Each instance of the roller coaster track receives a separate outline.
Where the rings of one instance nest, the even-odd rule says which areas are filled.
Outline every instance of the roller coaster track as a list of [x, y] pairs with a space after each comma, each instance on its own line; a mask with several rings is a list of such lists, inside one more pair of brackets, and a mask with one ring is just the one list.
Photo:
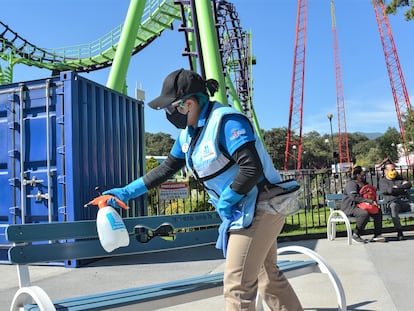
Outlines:
[[243, 112], [247, 114], [251, 112], [252, 87], [251, 72], [252, 59], [251, 54], [248, 34], [242, 29], [240, 20], [233, 4], [225, 1], [218, 1], [216, 8], [216, 17], [218, 22], [219, 38], [221, 49], [221, 55], [224, 68], [224, 74], [230, 76], [235, 85], [235, 89], [241, 103]]
[[[18, 63], [51, 70], [55, 73], [63, 71], [88, 72], [101, 69], [112, 65], [122, 31], [123, 23], [102, 37], [88, 44], [84, 44], [59, 48], [40, 48], [24, 38], [14, 31], [7, 25], [0, 21], [0, 57], [14, 65]], [[255, 124], [256, 122], [252, 105], [252, 88], [251, 71], [252, 59], [249, 46], [247, 33], [243, 31], [236, 11], [232, 3], [222, 0], [217, 1], [213, 0], [212, 3], [215, 15], [219, 44], [223, 67], [223, 73], [226, 78], [226, 83], [233, 91], [232, 97], [242, 104], [236, 108], [250, 117]], [[182, 20], [180, 30], [185, 32], [187, 46], [183, 52], [183, 56], [188, 56], [190, 61], [190, 68], [194, 70], [192, 59], [199, 58], [202, 67], [203, 61], [200, 57], [200, 52], [196, 51], [200, 46], [198, 42], [196, 48], [189, 46], [189, 34], [198, 31], [187, 25], [189, 20], [196, 10], [192, 5], [194, 1], [184, 0], [147, 0], [145, 6], [140, 25], [134, 41], [132, 56], [142, 50], [154, 40], [160, 36], [165, 29], [172, 29], [172, 23], [176, 20]]]
[[[48, 69], [57, 72], [69, 70], [79, 72], [89, 72], [111, 66], [118, 44], [123, 24], [120, 25], [107, 34], [91, 43], [52, 49], [38, 47], [16, 33], [7, 25], [0, 21], [0, 59], [9, 60], [12, 55], [12, 64], [20, 63], [31, 66]], [[172, 24], [174, 20], [181, 19], [179, 7], [175, 5], [173, 0], [147, 0], [146, 3], [140, 27], [137, 33], [132, 54], [136, 54], [147, 46], [155, 39], [166, 29], [172, 29]]]
[[237, 98], [240, 103], [240, 107], [235, 108], [247, 115], [254, 125], [257, 133], [261, 140], [263, 141], [261, 130], [257, 120], [253, 106], [253, 83], [252, 66], [257, 62], [252, 55], [251, 44], [251, 35], [242, 29], [241, 23], [234, 5], [226, 1], [217, 1], [215, 14], [218, 27], [218, 35], [224, 76], [226, 77], [226, 84], [233, 98]]

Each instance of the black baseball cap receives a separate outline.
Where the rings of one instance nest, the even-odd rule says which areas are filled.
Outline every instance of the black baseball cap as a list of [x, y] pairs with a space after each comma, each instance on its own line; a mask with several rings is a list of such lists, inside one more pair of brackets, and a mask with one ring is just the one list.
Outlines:
[[181, 99], [188, 94], [203, 93], [207, 94], [206, 83], [204, 79], [198, 74], [190, 70], [180, 69], [171, 73], [165, 78], [160, 96], [152, 100], [148, 104], [151, 108], [159, 110], [165, 107], [171, 103], [177, 100]]

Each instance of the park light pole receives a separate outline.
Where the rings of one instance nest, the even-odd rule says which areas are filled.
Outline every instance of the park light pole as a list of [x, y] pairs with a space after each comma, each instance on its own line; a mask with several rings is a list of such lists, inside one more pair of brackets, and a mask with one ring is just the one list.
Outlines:
[[337, 172], [337, 168], [335, 154], [335, 149], [334, 144], [333, 133], [332, 122], [333, 114], [329, 113], [327, 116], [328, 120], [329, 118], [330, 126], [331, 141], [332, 147], [332, 155], [334, 163], [335, 173]]
[[292, 147], [294, 151], [294, 160], [295, 158], [294, 165], [294, 170], [298, 169], [297, 168], [297, 157], [298, 159], [297, 154], [296, 148], [297, 149], [296, 145], [293, 145]]

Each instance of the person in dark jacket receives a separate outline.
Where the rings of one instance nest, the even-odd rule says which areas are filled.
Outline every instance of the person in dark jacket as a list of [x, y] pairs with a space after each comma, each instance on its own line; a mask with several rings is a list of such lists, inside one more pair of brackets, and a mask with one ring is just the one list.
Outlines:
[[390, 209], [392, 221], [397, 232], [397, 239], [401, 241], [405, 239], [400, 221], [399, 213], [402, 212], [414, 211], [414, 205], [410, 203], [407, 199], [407, 192], [412, 186], [411, 182], [403, 179], [401, 175], [398, 174], [393, 163], [389, 161], [384, 163], [384, 168], [383, 175], [379, 182], [379, 189], [383, 196], [386, 207]]
[[382, 215], [381, 210], [376, 214], [371, 214], [366, 210], [359, 208], [357, 204], [364, 202], [372, 204], [377, 204], [373, 200], [363, 198], [359, 191], [366, 183], [366, 176], [361, 166], [355, 166], [352, 171], [351, 179], [348, 182], [345, 187], [341, 204], [341, 210], [348, 216], [352, 216], [356, 218], [356, 226], [352, 236], [353, 241], [359, 244], [369, 242], [361, 237], [369, 220], [370, 216], [374, 218], [374, 235], [370, 242], [385, 242], [385, 239], [382, 235]]

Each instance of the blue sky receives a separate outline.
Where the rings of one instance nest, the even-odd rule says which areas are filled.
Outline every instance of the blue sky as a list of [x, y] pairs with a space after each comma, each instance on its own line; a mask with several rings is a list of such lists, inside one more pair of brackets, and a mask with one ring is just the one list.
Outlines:
[[[335, 0], [335, 9], [345, 103], [347, 132], [385, 132], [389, 126], [398, 128], [397, 117], [378, 29], [371, 0]], [[260, 127], [266, 130], [287, 126], [292, 75], [297, 1], [289, 0], [233, 0], [244, 30], [252, 31], [253, 53], [258, 62], [253, 69], [254, 91], [254, 106]], [[1, 7], [0, 20], [22, 36], [39, 47], [53, 48], [88, 43], [104, 35], [124, 21], [129, 4], [128, 0], [74, 0], [68, 1], [36, 0], [14, 0]], [[308, 10], [303, 127], [304, 134], [314, 130], [322, 134], [330, 132], [328, 113], [333, 113], [333, 130], [337, 132], [337, 112], [332, 31], [331, 23], [330, 0], [308, 0]], [[188, 68], [187, 58], [180, 56], [185, 46], [184, 35], [176, 30], [167, 30], [149, 46], [132, 58], [127, 75], [129, 93], [132, 97], [137, 84], [145, 90], [147, 101], [159, 95], [163, 80], [168, 73], [180, 67]], [[389, 17], [393, 34], [410, 99], [414, 101], [414, 63], [412, 38], [414, 31], [414, 22], [405, 22], [403, 14]], [[163, 113], [145, 107], [145, 126], [147, 133], [167, 132], [175, 137], [178, 132], [165, 118]], [[17, 64], [14, 68], [14, 82], [50, 77], [50, 71]], [[101, 84], [106, 84], [109, 68], [82, 75]]]

